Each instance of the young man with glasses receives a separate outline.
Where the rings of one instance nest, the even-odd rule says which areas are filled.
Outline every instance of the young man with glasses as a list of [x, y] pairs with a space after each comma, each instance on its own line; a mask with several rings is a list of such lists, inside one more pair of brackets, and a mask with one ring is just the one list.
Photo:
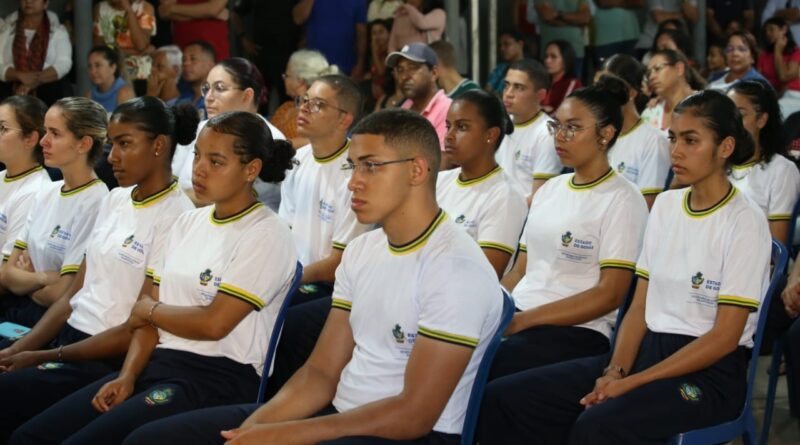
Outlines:
[[550, 86], [550, 77], [543, 65], [535, 60], [525, 59], [511, 65], [506, 73], [502, 97], [503, 103], [514, 124], [514, 131], [504, 139], [496, 154], [497, 163], [515, 180], [518, 191], [530, 201], [534, 193], [549, 179], [561, 173], [563, 168], [556, 154], [553, 139], [547, 132], [545, 124], [549, 119], [541, 107], [541, 103], [544, 99]]
[[470, 390], [488, 341], [499, 324], [503, 301], [495, 273], [476, 243], [441, 210], [436, 200], [436, 180], [441, 154], [433, 127], [419, 116], [404, 110], [384, 110], [367, 117], [353, 131], [353, 140], [345, 168], [351, 176], [348, 186], [352, 192], [351, 207], [361, 223], [382, 226], [352, 241], [338, 269], [332, 305], [325, 327], [309, 360], [268, 404], [214, 408], [165, 419], [141, 428], [127, 438], [125, 444], [219, 443], [219, 429], [230, 444], [261, 443], [313, 443], [342, 445], [375, 443], [408, 444], [459, 444]]

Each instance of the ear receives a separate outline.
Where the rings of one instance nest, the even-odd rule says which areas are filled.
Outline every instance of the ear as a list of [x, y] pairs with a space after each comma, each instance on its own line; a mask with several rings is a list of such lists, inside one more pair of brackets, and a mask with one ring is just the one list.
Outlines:
[[91, 151], [94, 140], [88, 135], [81, 138], [78, 143], [77, 151], [81, 154], [87, 154]]
[[721, 159], [728, 159], [734, 153], [735, 147], [735, 140], [731, 135], [722, 140], [719, 146], [718, 155]]
[[410, 185], [415, 186], [419, 186], [427, 183], [432, 170], [427, 159], [421, 156], [417, 156], [410, 162], [412, 165], [412, 173], [410, 179]]
[[256, 178], [258, 178], [263, 166], [262, 159], [256, 158], [247, 163], [245, 167], [245, 172], [246, 178], [248, 182], [254, 182]]
[[439, 69], [436, 65], [430, 68], [430, 69], [432, 77], [434, 80], [435, 82], [438, 78], [439, 74]]
[[498, 127], [490, 127], [485, 133], [485, 139], [489, 142], [495, 147], [496, 143], [499, 138], [501, 133], [501, 129]]
[[686, 68], [685, 64], [682, 62], [678, 62], [674, 65], [680, 76], [685, 76]]
[[29, 149], [34, 149], [41, 139], [38, 131], [34, 130], [35, 131], [31, 131], [29, 135], [23, 137], [24, 145]]
[[756, 124], [759, 130], [763, 129], [765, 126], [769, 119], [769, 114], [765, 112], [762, 112], [756, 121]]
[[[602, 151], [607, 151], [610, 142], [614, 135], [616, 131], [613, 126], [609, 124], [599, 130], [598, 133], [600, 137], [598, 142], [601, 146]], [[605, 143], [601, 142], [605, 140]]]
[[167, 142], [167, 137], [164, 135], [159, 135], [154, 139], [153, 148], [153, 152], [154, 156], [160, 156], [164, 155], [168, 153], [169, 149]]
[[628, 102], [634, 101], [637, 96], [638, 96], [638, 92], [634, 89], [632, 88], [628, 88]]
[[544, 101], [547, 95], [548, 91], [548, 90], [544, 88], [539, 88], [541, 89], [535, 90], [535, 95], [536, 101], [540, 104]]
[[354, 121], [354, 117], [351, 113], [347, 112], [348, 113], [341, 113], [342, 116], [340, 117], [339, 124], [340, 128], [346, 130], [350, 128]]
[[244, 96], [243, 94], [243, 99], [246, 104], [250, 104], [254, 103], [254, 91], [253, 89], [248, 87], [244, 91], [243, 89]]

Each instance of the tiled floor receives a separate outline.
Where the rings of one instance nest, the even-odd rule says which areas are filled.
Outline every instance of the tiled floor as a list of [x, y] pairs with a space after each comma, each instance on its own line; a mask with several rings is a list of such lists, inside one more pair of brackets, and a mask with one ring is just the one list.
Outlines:
[[[777, 391], [772, 423], [770, 430], [769, 445], [800, 445], [800, 420], [790, 417], [789, 412], [785, 377], [781, 377], [778, 383]], [[759, 368], [758, 377], [754, 391], [754, 412], [759, 429], [759, 434], [761, 431], [761, 422], [763, 418], [763, 410], [765, 401], [768, 378], [767, 370], [769, 366], [770, 357], [761, 357], [759, 361]], [[734, 443], [741, 444], [741, 440]]]

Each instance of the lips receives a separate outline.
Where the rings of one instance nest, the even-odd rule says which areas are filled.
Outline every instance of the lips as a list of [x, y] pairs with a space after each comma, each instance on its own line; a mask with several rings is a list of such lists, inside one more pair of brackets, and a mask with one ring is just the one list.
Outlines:
[[366, 201], [359, 199], [355, 198], [351, 198], [351, 210], [356, 211], [362, 208], [366, 205]]
[[558, 147], [555, 148], [555, 149], [557, 156], [562, 157], [568, 156], [568, 152], [562, 148]]
[[301, 116], [303, 115], [298, 114], [298, 118], [297, 116], [296, 121], [297, 126], [304, 126], [308, 124], [310, 122], [305, 118]]
[[201, 183], [193, 178], [192, 182], [193, 189], [197, 195], [197, 193], [202, 193], [206, 191], [206, 187]]

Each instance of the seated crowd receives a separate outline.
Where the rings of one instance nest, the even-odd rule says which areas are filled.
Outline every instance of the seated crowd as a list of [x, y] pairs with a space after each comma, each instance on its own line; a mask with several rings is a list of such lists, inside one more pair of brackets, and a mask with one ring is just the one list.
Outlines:
[[[94, 5], [94, 44], [86, 60], [91, 88], [76, 96], [66, 75], [72, 68], [69, 22], [47, 11], [47, 0], [26, 0], [0, 27], [0, 249], [0, 444], [461, 444], [463, 431], [474, 429], [479, 444], [663, 444], [680, 433], [732, 420], [740, 414], [746, 398], [748, 362], [771, 273], [772, 240], [791, 247], [800, 182], [784, 120], [800, 109], [800, 56], [790, 15], [777, 10], [763, 18], [764, 45], [754, 39], [752, 8], [730, 19], [709, 0], [709, 59], [704, 77], [692, 55], [688, 26], [698, 15], [695, 2], [648, 17], [639, 43], [637, 30], [618, 41], [605, 34], [588, 48], [574, 32], [593, 20], [608, 25], [631, 18], [604, 16], [606, 8], [629, 14], [638, 7], [600, 7], [593, 18], [585, 1], [568, 11], [537, 0], [529, 12], [540, 22], [542, 62], [531, 56], [526, 35], [514, 30], [499, 34], [501, 61], [483, 87], [459, 73], [459, 48], [442, 38], [446, 13], [434, 0], [298, 1], [289, 7], [245, 0], [229, 11], [226, 1], [107, 0]], [[800, 266], [795, 266], [769, 312], [767, 338], [800, 334]], [[248, 15], [257, 21], [271, 13], [284, 14], [294, 27], [244, 31]], [[472, 387], [486, 384], [476, 421], [466, 418]], [[786, 354], [790, 378], [800, 378], [800, 340]], [[299, 25], [305, 26], [305, 49], [281, 48]], [[236, 34], [247, 57], [230, 57], [228, 32]], [[503, 316], [507, 295], [513, 302], [513, 316]], [[353, 19], [323, 19], [352, 10]], [[172, 41], [154, 40], [166, 26]]]

